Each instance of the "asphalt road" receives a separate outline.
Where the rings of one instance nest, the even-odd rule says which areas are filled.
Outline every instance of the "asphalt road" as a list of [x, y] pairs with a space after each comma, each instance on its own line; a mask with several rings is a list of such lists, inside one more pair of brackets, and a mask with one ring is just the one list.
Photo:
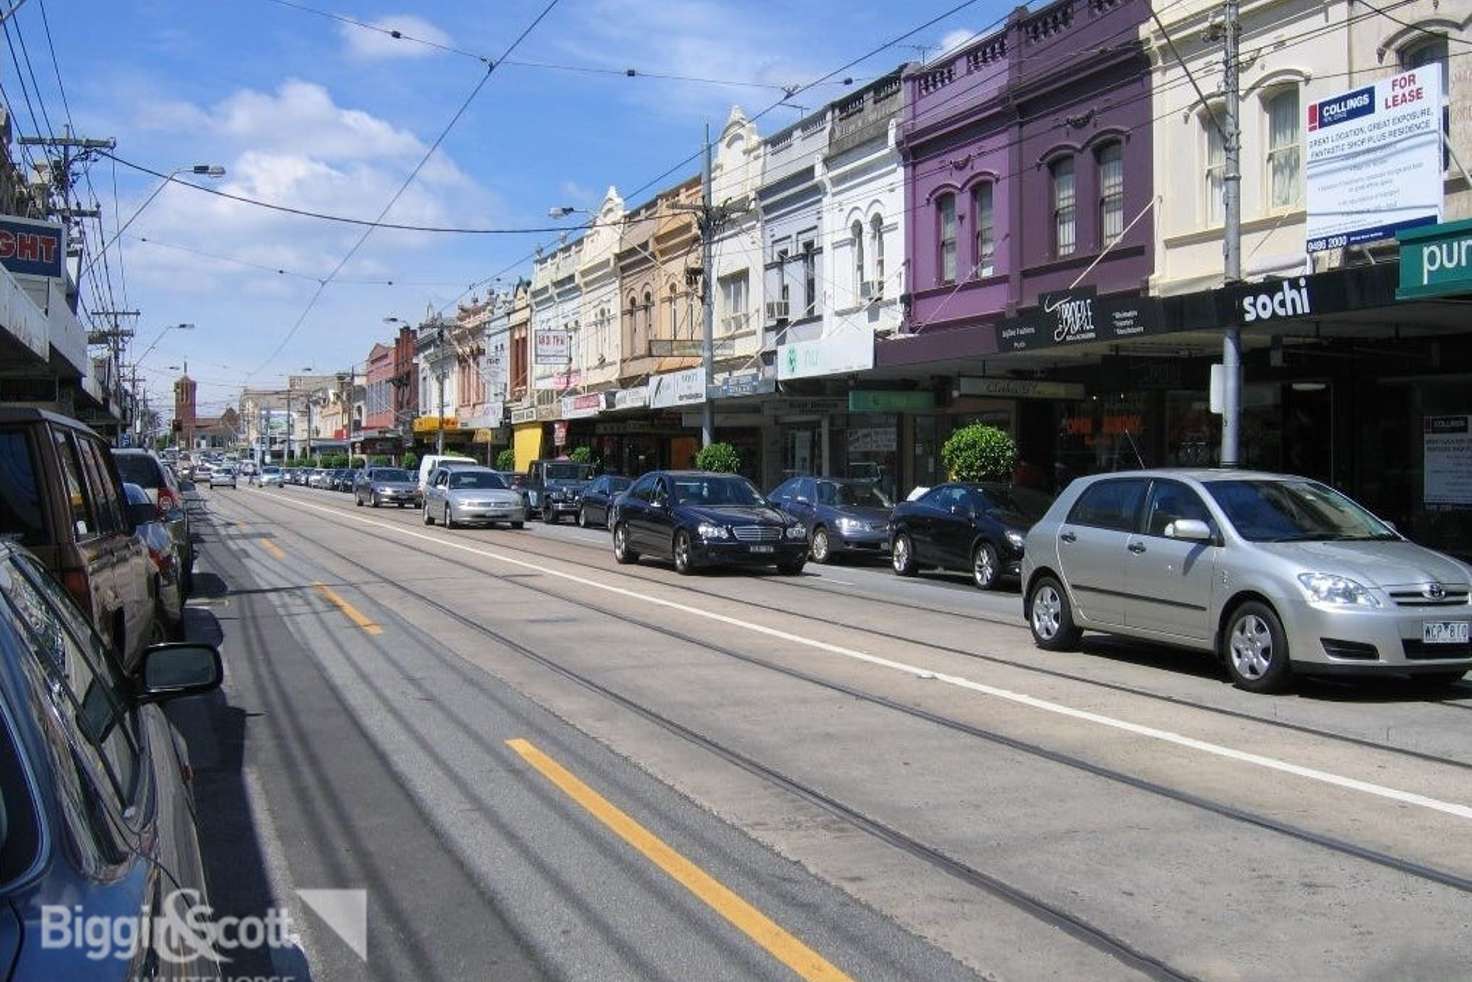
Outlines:
[[368, 890], [369, 956], [363, 961], [296, 903], [313, 978], [965, 978], [1465, 978], [1472, 940], [1472, 687], [1438, 698], [1409, 685], [1305, 685], [1288, 697], [1256, 697], [1229, 687], [1207, 658], [1106, 641], [1063, 656], [1033, 649], [1014, 592], [982, 596], [959, 577], [901, 581], [882, 566], [810, 566], [803, 578], [717, 573], [684, 579], [658, 563], [616, 567], [604, 531], [531, 526], [520, 532], [427, 529], [414, 511], [356, 509], [350, 496], [293, 488], [266, 490], [210, 491], [192, 630], [220, 634], [229, 680], [219, 700], [185, 708], [217, 905], [240, 910], [311, 887]]

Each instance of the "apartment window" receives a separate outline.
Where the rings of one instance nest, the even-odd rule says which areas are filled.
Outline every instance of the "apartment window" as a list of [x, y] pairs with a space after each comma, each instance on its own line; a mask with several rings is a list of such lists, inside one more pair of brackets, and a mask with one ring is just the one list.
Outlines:
[[653, 322], [654, 310], [653, 297], [651, 291], [645, 290], [643, 297], [643, 311], [644, 331], [646, 339], [653, 337]]
[[942, 283], [951, 283], [956, 280], [957, 270], [956, 242], [957, 230], [955, 199], [954, 194], [947, 194], [940, 197], [937, 202], [938, 210], [940, 265]]
[[787, 263], [790, 256], [789, 252], [786, 248], [778, 250], [776, 255], [780, 280], [780, 297], [784, 310], [790, 310], [790, 284], [787, 278]]
[[802, 246], [803, 252], [802, 261], [804, 284], [804, 316], [813, 318], [817, 313], [816, 254], [814, 240], [806, 240]]
[[1224, 220], [1223, 183], [1225, 167], [1225, 158], [1223, 136], [1215, 121], [1214, 113], [1207, 113], [1203, 119], [1206, 137], [1205, 202], [1205, 215], [1208, 226], [1222, 224]]
[[988, 277], [995, 274], [994, 256], [995, 252], [994, 187], [990, 182], [977, 187], [973, 193], [973, 200], [975, 216], [975, 238], [976, 274], [980, 277]]
[[[1448, 44], [1445, 37], [1436, 37], [1413, 44], [1400, 52], [1400, 64], [1403, 71], [1434, 64], [1440, 66], [1443, 91], [1442, 124], [1444, 134], [1450, 132], [1449, 103], [1451, 80], [1448, 70]], [[1450, 148], [1443, 142], [1443, 171], [1451, 167]]]
[[743, 270], [739, 273], [720, 278], [720, 287], [723, 311], [723, 329], [731, 333], [744, 329], [748, 311], [749, 277], [748, 271]]
[[1075, 253], [1077, 242], [1077, 227], [1074, 161], [1072, 157], [1064, 157], [1055, 162], [1051, 168], [1055, 257], [1065, 257]]
[[1122, 144], [1118, 142], [1111, 142], [1100, 148], [1097, 155], [1100, 199], [1100, 226], [1103, 245], [1107, 247], [1120, 238], [1124, 230], [1124, 170]]
[[851, 228], [851, 238], [853, 258], [853, 292], [855, 297], [861, 297], [863, 284], [865, 279], [864, 229], [861, 221], [855, 220]]
[[871, 218], [872, 252], [874, 259], [874, 279], [881, 284], [880, 290], [885, 279], [884, 254], [883, 219], [881, 215], [876, 215]]
[[1267, 100], [1268, 130], [1268, 165], [1269, 207], [1273, 209], [1292, 208], [1300, 202], [1299, 93], [1296, 86], [1275, 94]]

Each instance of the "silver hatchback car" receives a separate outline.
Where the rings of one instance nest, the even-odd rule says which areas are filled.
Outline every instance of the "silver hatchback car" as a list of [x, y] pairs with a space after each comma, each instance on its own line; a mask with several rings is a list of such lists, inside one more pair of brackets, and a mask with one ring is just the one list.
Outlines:
[[1321, 483], [1301, 477], [1228, 470], [1163, 470], [1102, 474], [1073, 482], [1027, 535], [1022, 570], [1025, 615], [1039, 647], [1056, 651], [1075, 646], [1083, 629], [1145, 639], [1218, 654], [1237, 686], [1257, 693], [1282, 689], [1294, 674], [1412, 674], [1451, 684], [1471, 669], [1472, 570], [1453, 559], [1410, 542], [1353, 500]]

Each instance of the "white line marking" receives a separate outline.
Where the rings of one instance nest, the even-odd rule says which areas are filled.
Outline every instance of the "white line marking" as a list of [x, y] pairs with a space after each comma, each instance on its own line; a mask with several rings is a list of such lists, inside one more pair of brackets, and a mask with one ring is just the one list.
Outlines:
[[443, 538], [358, 516], [348, 511], [295, 501], [294, 505], [315, 510], [512, 565], [533, 570], [585, 586], [747, 630], [762, 635], [908, 674], [914, 677], [941, 682], [1047, 712], [1116, 729], [1212, 755], [1471, 820], [1472, 807], [1393, 788], [1198, 739], [1162, 729], [1126, 721], [944, 673], [935, 673], [928, 669], [707, 610], [631, 590]]
[[824, 582], [847, 586], [855, 587], [859, 584], [826, 576], [820, 576], [820, 579]]

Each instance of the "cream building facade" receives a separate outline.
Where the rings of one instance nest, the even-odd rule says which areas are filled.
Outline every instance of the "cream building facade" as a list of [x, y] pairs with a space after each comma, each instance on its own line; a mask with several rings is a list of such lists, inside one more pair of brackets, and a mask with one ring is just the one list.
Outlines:
[[583, 389], [598, 390], [616, 386], [622, 354], [620, 323], [620, 295], [617, 257], [625, 212], [625, 203], [614, 187], [610, 186], [583, 237], [577, 275], [580, 297], [581, 338], [576, 345], [578, 360], [574, 363], [580, 374], [580, 384]]

